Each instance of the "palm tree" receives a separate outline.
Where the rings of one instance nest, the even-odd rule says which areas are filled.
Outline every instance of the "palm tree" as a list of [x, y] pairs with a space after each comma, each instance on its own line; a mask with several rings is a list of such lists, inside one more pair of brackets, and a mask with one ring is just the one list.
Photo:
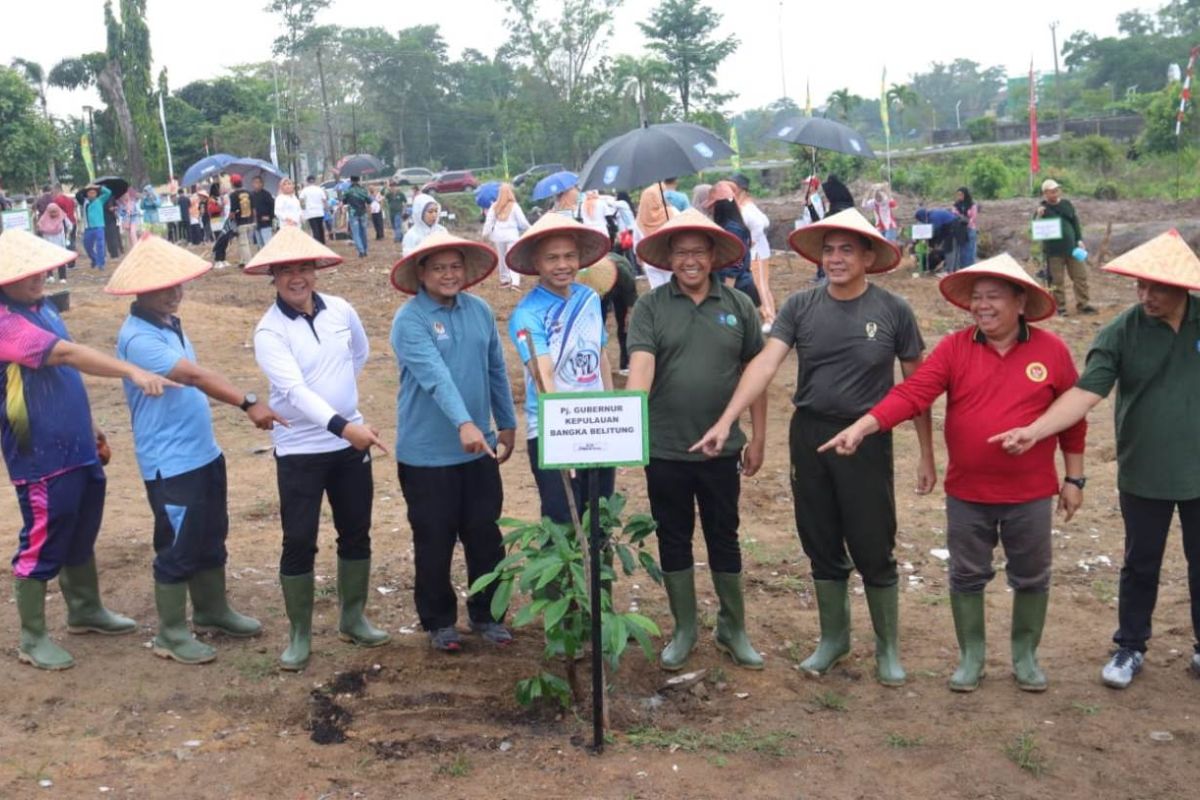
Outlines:
[[848, 88], [842, 88], [831, 93], [826, 102], [828, 106], [839, 108], [842, 121], [848, 121], [850, 113], [853, 109], [862, 103], [862, 98], [856, 95], [852, 94]]
[[670, 75], [668, 63], [650, 56], [638, 57], [626, 55], [619, 55], [614, 62], [614, 76], [621, 87], [621, 91], [633, 94], [638, 109], [639, 125], [644, 127], [649, 121], [647, 110], [647, 99], [656, 86], [665, 82]]
[[889, 105], [895, 108], [902, 136], [904, 129], [904, 111], [909, 108], [916, 108], [921, 100], [914, 90], [908, 84], [893, 84], [886, 92], [886, 98]]
[[[47, 86], [45, 71], [39, 63], [21, 58], [14, 58], [11, 63], [13, 69], [21, 75], [26, 82], [34, 91], [38, 98], [45, 119], [53, 127], [53, 121], [48, 110], [46, 90]], [[52, 155], [48, 167], [49, 178], [52, 185], [57, 183], [56, 167]]]

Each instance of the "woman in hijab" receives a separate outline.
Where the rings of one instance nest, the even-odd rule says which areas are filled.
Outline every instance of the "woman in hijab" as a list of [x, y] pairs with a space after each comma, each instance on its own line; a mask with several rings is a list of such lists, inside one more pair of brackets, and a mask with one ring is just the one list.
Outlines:
[[[37, 229], [42, 238], [63, 248], [67, 247], [68, 232], [71, 226], [61, 207], [51, 201], [37, 221]], [[58, 279], [65, 282], [67, 268], [65, 264], [58, 267]], [[48, 282], [53, 282], [54, 278], [49, 276]]]
[[506, 263], [506, 253], [509, 248], [530, 225], [520, 205], [516, 200], [514, 191], [510, 183], [505, 182], [500, 185], [496, 201], [487, 209], [482, 235], [491, 241], [499, 257], [499, 272], [501, 286], [519, 291], [521, 274], [509, 270]]
[[562, 192], [556, 196], [554, 205], [552, 209], [553, 212], [567, 217], [576, 218], [579, 204], [579, 191], [577, 187], [572, 186]]
[[144, 223], [149, 224], [157, 224], [159, 221], [159, 208], [161, 203], [159, 198], [152, 185], [146, 184], [143, 188], [140, 203]]
[[737, 186], [730, 181], [721, 181], [711, 187], [706, 199], [707, 207], [705, 211], [722, 229], [732, 234], [741, 240], [746, 249], [741, 262], [719, 270], [717, 274], [723, 282], [747, 294], [754, 303], [756, 308], [761, 308], [761, 298], [756, 287], [751, 267], [751, 252], [752, 244], [750, 231], [744, 220], [736, 200], [737, 194]]
[[700, 183], [696, 185], [693, 189], [691, 197], [691, 207], [699, 210], [707, 216], [712, 217], [712, 211], [710, 207], [709, 200], [713, 187], [711, 184]]
[[301, 226], [302, 209], [300, 201], [295, 192], [294, 182], [289, 178], [285, 178], [280, 181], [279, 192], [275, 199], [274, 212], [281, 226]]
[[[635, 252], [638, 243], [644, 238], [654, 233], [673, 216], [673, 210], [669, 211], [664, 199], [664, 188], [661, 183], [657, 183], [643, 190], [640, 198], [635, 222], [633, 247]], [[672, 273], [668, 270], [664, 270], [642, 262], [642, 267], [651, 289], [668, 282]]]
[[898, 227], [893, 210], [898, 205], [888, 192], [885, 184], [877, 184], [873, 187], [872, 196], [863, 201], [862, 208], [873, 211], [875, 226], [889, 241], [896, 241], [898, 234]]
[[971, 266], [975, 263], [976, 259], [978, 232], [977, 226], [978, 206], [973, 199], [968, 187], [962, 186], [957, 190], [955, 203], [953, 207], [956, 215], [966, 222], [966, 238], [964, 242], [956, 242], [956, 247], [961, 247], [961, 251], [957, 265], [958, 269]]
[[412, 205], [412, 225], [405, 235], [402, 244], [402, 255], [406, 255], [419, 246], [422, 241], [430, 235], [436, 232], [445, 232], [446, 230], [438, 221], [440, 215], [441, 207], [433, 197], [425, 194], [418, 194], [414, 199]]

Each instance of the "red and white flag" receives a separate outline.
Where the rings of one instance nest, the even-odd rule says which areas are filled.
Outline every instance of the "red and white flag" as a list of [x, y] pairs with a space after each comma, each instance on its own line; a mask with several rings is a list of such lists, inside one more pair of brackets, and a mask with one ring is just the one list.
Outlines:
[[1200, 46], [1196, 46], [1191, 49], [1182, 89], [1180, 104], [1176, 119], [1175, 134], [1178, 138], [1180, 136], [1187, 105], [1191, 98], [1191, 87], [1198, 54], [1200, 54]]
[[1032, 60], [1029, 75], [1029, 115], [1030, 137], [1030, 172], [1036, 175], [1040, 170], [1040, 161], [1038, 145], [1037, 120], [1037, 89]]

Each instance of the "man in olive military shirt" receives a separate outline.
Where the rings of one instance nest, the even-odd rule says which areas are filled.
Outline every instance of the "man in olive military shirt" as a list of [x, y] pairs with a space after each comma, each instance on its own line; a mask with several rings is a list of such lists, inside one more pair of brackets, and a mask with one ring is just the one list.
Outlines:
[[1188, 571], [1192, 626], [1196, 641], [1191, 667], [1200, 676], [1200, 470], [1196, 466], [1200, 419], [1194, 408], [1200, 393], [1200, 306], [1189, 290], [1200, 290], [1200, 260], [1173, 229], [1111, 261], [1102, 269], [1136, 278], [1138, 302], [1100, 330], [1088, 354], [1085, 370], [1073, 389], [1065, 393], [1034, 423], [991, 437], [1013, 455], [1024, 453], [1040, 440], [1068, 428], [1117, 387], [1115, 410], [1120, 505], [1125, 527], [1125, 556], [1119, 583], [1118, 629], [1112, 638], [1117, 648], [1102, 671], [1102, 682], [1113, 688], [1126, 688], [1142, 668], [1158, 591], [1159, 575], [1171, 521], [1178, 507]]
[[670, 281], [642, 297], [634, 307], [629, 337], [630, 367], [627, 389], [649, 391], [650, 460], [646, 470], [648, 496], [658, 528], [660, 559], [675, 627], [671, 641], [661, 654], [660, 665], [667, 670], [682, 669], [698, 637], [692, 539], [698, 504], [713, 584], [720, 602], [715, 645], [741, 666], [761, 670], [764, 661], [745, 635], [740, 549], [738, 543], [740, 474], [755, 475], [764, 460], [766, 397], [764, 392], [751, 404], [753, 439], [749, 444], [735, 422], [729, 437], [715, 458], [688, 449], [728, 403], [743, 368], [764, 346], [755, 306], [745, 294], [722, 283], [712, 271], [744, 258], [744, 244], [693, 209], [678, 215], [638, 244], [638, 256], [646, 263], [673, 272]]

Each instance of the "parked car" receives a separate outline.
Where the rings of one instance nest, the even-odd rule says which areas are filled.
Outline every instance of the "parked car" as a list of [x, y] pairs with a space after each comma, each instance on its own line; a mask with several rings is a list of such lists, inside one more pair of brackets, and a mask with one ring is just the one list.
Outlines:
[[517, 188], [527, 182], [532, 184], [542, 177], [565, 170], [564, 165], [557, 163], [535, 165], [519, 174], [512, 179], [512, 185]]
[[435, 176], [433, 172], [423, 167], [405, 167], [397, 170], [391, 178], [401, 185], [420, 186], [434, 179]]
[[427, 193], [453, 193], [473, 190], [479, 186], [479, 182], [470, 171], [448, 171], [435, 176], [421, 187], [421, 191]]

